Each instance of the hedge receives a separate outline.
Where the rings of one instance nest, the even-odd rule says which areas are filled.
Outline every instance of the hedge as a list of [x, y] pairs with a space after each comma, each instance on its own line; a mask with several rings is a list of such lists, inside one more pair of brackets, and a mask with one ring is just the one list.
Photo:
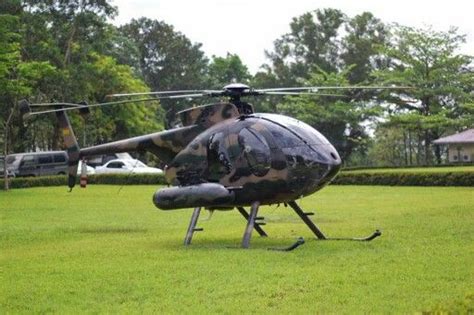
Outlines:
[[392, 169], [399, 168], [407, 169], [414, 168], [438, 168], [442, 171], [442, 168], [452, 167], [467, 166], [474, 166], [474, 163], [471, 162], [467, 163], [461, 163], [457, 162], [459, 163], [448, 163], [429, 165], [415, 165], [393, 166], [344, 166], [342, 170], [343, 171], [365, 170], [369, 171], [370, 170]]
[[474, 172], [443, 172], [438, 173], [426, 172], [427, 173], [419, 172], [414, 173], [404, 172], [400, 172], [360, 173], [348, 173], [342, 172], [333, 180], [332, 184], [341, 185], [380, 185], [403, 186], [474, 186]]
[[[125, 185], [162, 185], [167, 184], [164, 175], [148, 174], [135, 174], [131, 175], [125, 174], [101, 174], [99, 175], [89, 175], [87, 182], [89, 184], [102, 184]], [[56, 176], [25, 177], [10, 178], [10, 188], [16, 188], [42, 187], [51, 186], [67, 186], [67, 176], [61, 175]], [[4, 184], [4, 180], [0, 179], [0, 190]], [[77, 178], [76, 184], [79, 184], [79, 178]]]
[[[403, 186], [474, 186], [474, 172], [464, 172], [424, 173], [420, 172], [414, 173], [401, 172], [371, 173], [348, 173], [342, 172], [333, 180], [332, 184], [339, 185], [380, 185]], [[102, 174], [98, 175], [90, 175], [88, 178], [88, 184], [103, 184], [126, 185], [163, 185], [167, 184], [163, 175], [141, 174], [126, 175], [124, 174]], [[48, 177], [31, 177], [11, 178], [10, 183], [11, 188], [23, 188], [43, 186], [67, 186], [67, 176], [50, 176]], [[3, 186], [3, 178], [0, 182], [0, 190]]]

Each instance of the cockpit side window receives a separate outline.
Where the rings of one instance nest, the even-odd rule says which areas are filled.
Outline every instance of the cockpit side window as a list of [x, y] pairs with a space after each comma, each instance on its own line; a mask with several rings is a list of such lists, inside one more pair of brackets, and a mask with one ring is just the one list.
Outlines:
[[263, 136], [249, 128], [244, 128], [239, 132], [238, 141], [243, 151], [244, 156], [253, 174], [257, 176], [264, 176], [269, 170], [271, 165], [270, 150], [267, 142]]

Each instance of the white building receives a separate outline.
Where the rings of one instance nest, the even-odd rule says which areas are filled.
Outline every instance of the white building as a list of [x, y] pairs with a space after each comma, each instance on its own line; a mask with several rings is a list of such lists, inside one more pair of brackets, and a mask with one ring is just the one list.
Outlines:
[[468, 129], [468, 130], [452, 135], [435, 140], [433, 143], [437, 145], [447, 145], [448, 149], [448, 163], [465, 163], [474, 162], [474, 129]]

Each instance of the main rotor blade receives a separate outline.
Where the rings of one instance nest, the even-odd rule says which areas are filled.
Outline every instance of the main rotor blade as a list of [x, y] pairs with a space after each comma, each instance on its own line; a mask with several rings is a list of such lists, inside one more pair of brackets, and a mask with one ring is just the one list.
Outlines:
[[[129, 103], [138, 102], [142, 102], [155, 101], [157, 100], [156, 96], [155, 98], [140, 99], [132, 100], [127, 100], [110, 102], [93, 104], [89, 105], [82, 105], [80, 104], [66, 103], [72, 105], [78, 105], [74, 107], [71, 107], [48, 110], [32, 112], [28, 113], [28, 116], [38, 115], [42, 114], [58, 112], [63, 111], [68, 111], [82, 108], [86, 108], [99, 107], [113, 105]], [[44, 103], [46, 107], [47, 106], [60, 106], [64, 103]], [[41, 105], [43, 104], [34, 104], [36, 106]]]
[[35, 103], [33, 104], [29, 104], [29, 106], [40, 107], [60, 106], [76, 107], [77, 108], [88, 106], [86, 104], [70, 103]]
[[391, 87], [385, 86], [313, 86], [309, 87], [293, 87], [279, 88], [261, 89], [255, 90], [263, 93], [267, 92], [280, 91], [311, 91], [315, 92], [319, 90], [345, 90], [368, 89], [412, 89], [412, 87], [404, 86]]
[[339, 94], [331, 94], [312, 92], [297, 92], [273, 91], [269, 91], [267, 92], [262, 92], [262, 94], [269, 95], [297, 95], [295, 96], [302, 95], [322, 96], [337, 97], [348, 97], [350, 96]]
[[123, 97], [132, 96], [151, 95], [158, 95], [179, 94], [195, 94], [200, 93], [198, 94], [209, 93], [219, 92], [221, 91], [207, 90], [178, 90], [174, 91], [165, 91], [147, 92], [127, 93], [112, 94], [105, 96], [109, 98], [114, 97]]
[[207, 94], [201, 93], [196, 94], [174, 95], [166, 95], [157, 97], [140, 99], [126, 100], [109, 102], [87, 105], [72, 103], [50, 103], [32, 104], [29, 106], [68, 106], [67, 108], [63, 108], [48, 110], [34, 112], [30, 112], [29, 115], [37, 115], [41, 114], [52, 113], [62, 111], [67, 111], [75, 109], [96, 107], [100, 107], [104, 106], [122, 104], [140, 102], [144, 102], [155, 101], [161, 99], [173, 99], [190, 98], [207, 96]]
[[172, 99], [189, 98], [200, 97], [207, 96], [207, 93], [195, 93], [197, 94], [193, 94], [175, 95], [167, 96], [157, 97], [160, 99]]

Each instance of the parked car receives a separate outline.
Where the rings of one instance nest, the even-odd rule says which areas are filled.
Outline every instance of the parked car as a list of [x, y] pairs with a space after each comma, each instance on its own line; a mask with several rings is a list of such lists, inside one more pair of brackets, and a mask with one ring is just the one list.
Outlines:
[[[46, 151], [44, 152], [21, 153], [8, 155], [5, 160], [8, 171], [17, 176], [34, 176], [57, 175], [68, 174], [68, 157], [66, 151]], [[87, 174], [90, 175], [95, 173], [95, 169], [87, 165]], [[78, 176], [81, 172], [81, 161], [78, 168]]]
[[[86, 167], [86, 171], [87, 175], [92, 175], [96, 173], [94, 168], [85, 163], [84, 163]], [[82, 161], [79, 161], [77, 172], [77, 175], [81, 175], [82, 169]]]
[[68, 167], [68, 157], [66, 151], [49, 151], [45, 152], [39, 152], [23, 153], [8, 155], [6, 158], [7, 169], [14, 172], [16, 176], [36, 176], [53, 175], [66, 174]]
[[128, 174], [132, 173], [139, 174], [147, 173], [154, 174], [161, 174], [163, 173], [162, 169], [150, 167], [138, 160], [134, 159], [115, 159], [108, 162], [102, 166], [97, 166], [95, 170], [97, 174]]
[[106, 163], [111, 160], [118, 159], [133, 159], [133, 158], [129, 153], [125, 152], [123, 153], [115, 153], [100, 155], [92, 156], [88, 156], [86, 159], [87, 164], [90, 166], [95, 167], [104, 165]]

